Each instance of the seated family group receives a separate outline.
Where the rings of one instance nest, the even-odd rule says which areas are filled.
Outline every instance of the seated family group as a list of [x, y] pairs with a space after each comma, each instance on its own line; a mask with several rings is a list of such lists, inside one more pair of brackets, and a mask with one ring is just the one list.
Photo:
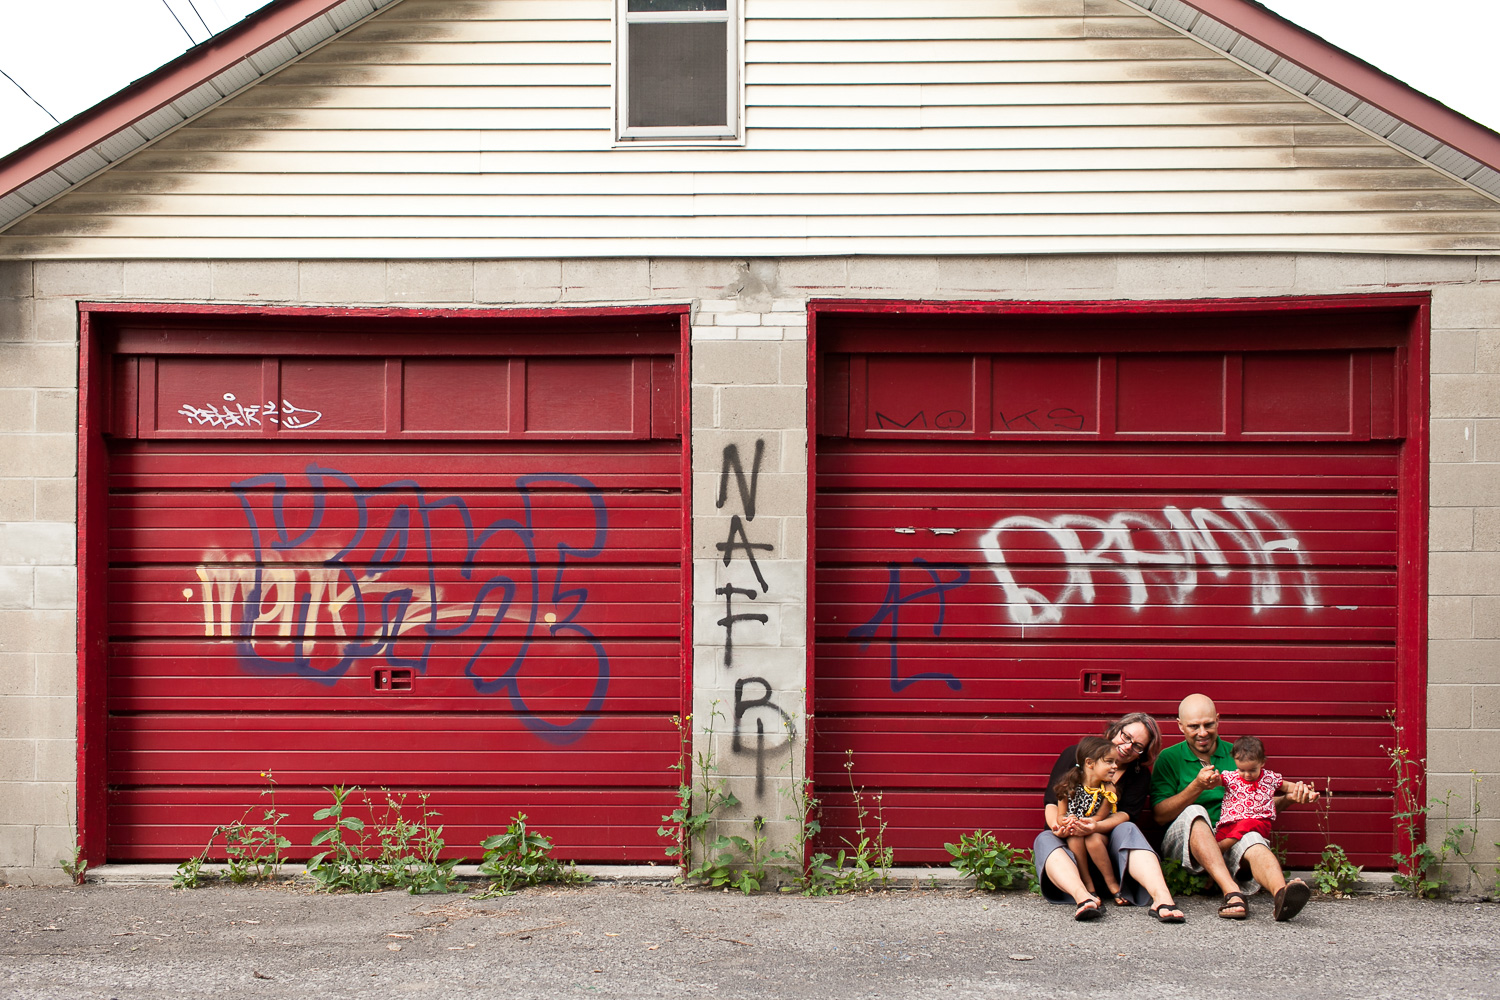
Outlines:
[[1318, 793], [1308, 784], [1290, 781], [1265, 766], [1265, 747], [1251, 735], [1232, 744], [1219, 738], [1219, 716], [1212, 700], [1196, 693], [1180, 702], [1177, 723], [1186, 739], [1163, 750], [1159, 724], [1146, 713], [1131, 713], [1108, 725], [1102, 737], [1087, 737], [1063, 751], [1052, 771], [1043, 800], [1047, 828], [1036, 837], [1033, 855], [1044, 898], [1075, 904], [1075, 920], [1100, 918], [1106, 897], [1115, 906], [1147, 905], [1153, 917], [1170, 924], [1185, 920], [1167, 886], [1157, 850], [1193, 872], [1205, 873], [1224, 895], [1218, 916], [1238, 920], [1249, 916], [1248, 898], [1263, 887], [1274, 897], [1274, 920], [1289, 920], [1302, 909], [1311, 891], [1300, 879], [1287, 880], [1270, 844], [1271, 822], [1279, 805], [1313, 803]]

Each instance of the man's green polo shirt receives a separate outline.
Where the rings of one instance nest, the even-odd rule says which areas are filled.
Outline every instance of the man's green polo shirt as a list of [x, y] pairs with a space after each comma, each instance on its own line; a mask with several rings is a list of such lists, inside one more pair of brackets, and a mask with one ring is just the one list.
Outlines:
[[[1151, 798], [1154, 803], [1162, 802], [1186, 789], [1204, 765], [1192, 751], [1186, 740], [1162, 750], [1153, 766]], [[1213, 824], [1219, 823], [1224, 787], [1220, 785], [1203, 791], [1195, 801], [1205, 807]], [[1210, 761], [1217, 771], [1235, 770], [1237, 766], [1232, 755], [1232, 744], [1220, 738]]]

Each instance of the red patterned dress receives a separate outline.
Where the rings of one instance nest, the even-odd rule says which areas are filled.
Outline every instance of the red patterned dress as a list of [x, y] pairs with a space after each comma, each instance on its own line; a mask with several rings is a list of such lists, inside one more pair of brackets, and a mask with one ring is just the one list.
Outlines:
[[1215, 839], [1240, 839], [1248, 832], [1254, 831], [1269, 839], [1271, 832], [1270, 822], [1276, 815], [1274, 798], [1285, 779], [1281, 774], [1264, 768], [1256, 782], [1248, 782], [1238, 770], [1220, 772], [1225, 790], [1220, 820], [1215, 832]]

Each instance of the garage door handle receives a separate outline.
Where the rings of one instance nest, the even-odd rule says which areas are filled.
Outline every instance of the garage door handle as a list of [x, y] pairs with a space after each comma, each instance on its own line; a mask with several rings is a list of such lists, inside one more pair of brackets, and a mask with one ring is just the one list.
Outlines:
[[413, 670], [409, 668], [390, 668], [373, 670], [373, 683], [375, 691], [384, 692], [402, 692], [411, 691], [413, 684]]

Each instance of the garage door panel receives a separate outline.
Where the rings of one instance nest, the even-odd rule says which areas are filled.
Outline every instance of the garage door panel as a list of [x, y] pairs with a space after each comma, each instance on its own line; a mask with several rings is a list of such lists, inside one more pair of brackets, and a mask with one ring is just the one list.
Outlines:
[[110, 736], [109, 757], [111, 782], [151, 785], [207, 785], [221, 783], [227, 775], [256, 775], [269, 769], [283, 784], [305, 786], [352, 784], [369, 786], [402, 785], [425, 789], [454, 786], [629, 787], [652, 783], [677, 760], [670, 722], [613, 716], [598, 720], [583, 739], [560, 747], [528, 730], [527, 719], [495, 717], [472, 719], [401, 717], [397, 732], [388, 718], [307, 713], [294, 716], [268, 715], [251, 720], [220, 715], [138, 716], [121, 721]]
[[579, 476], [601, 489], [653, 490], [669, 494], [676, 492], [680, 478], [678, 446], [673, 442], [623, 444], [607, 448], [578, 443], [550, 442], [544, 447], [508, 443], [504, 449], [471, 445], [460, 448], [432, 441], [388, 451], [376, 443], [359, 446], [340, 444], [314, 450], [279, 446], [268, 461], [267, 442], [250, 440], [233, 448], [206, 442], [141, 442], [112, 461], [107, 482], [111, 492], [134, 490], [174, 490], [200, 488], [207, 474], [219, 479], [213, 486], [227, 490], [231, 483], [257, 480], [241, 487], [245, 492], [285, 490], [303, 478], [309, 466], [331, 470], [351, 478], [362, 488], [400, 481], [416, 481], [428, 494], [514, 490], [517, 478], [537, 474]]
[[[1285, 714], [1383, 717], [1394, 696], [1395, 666], [1390, 646], [1341, 648], [1336, 658], [1323, 646], [1279, 645], [1269, 656], [1256, 647], [1210, 646], [1099, 647], [1058, 645], [1033, 647], [1013, 642], [992, 644], [932, 643], [904, 647], [894, 668], [885, 650], [832, 643], [820, 647], [818, 701], [822, 713], [896, 713], [945, 715], [955, 713], [1125, 713], [1137, 702], [1172, 703], [1190, 688], [1232, 684], [1241, 711], [1264, 712], [1273, 706]], [[1090, 676], [1110, 685], [1109, 694], [1085, 690]]]
[[[1023, 792], [895, 790], [887, 792], [878, 805], [862, 795], [866, 833], [873, 833], [881, 817], [887, 822], [883, 842], [896, 849], [900, 864], [945, 864], [952, 858], [941, 844], [958, 840], [960, 834], [976, 830], [993, 831], [1000, 841], [1029, 851], [1043, 823], [1040, 790]], [[1376, 869], [1390, 866], [1392, 809], [1388, 795], [1335, 794], [1331, 813], [1325, 821], [1316, 809], [1298, 808], [1281, 812], [1274, 824], [1277, 833], [1284, 836], [1290, 867], [1306, 870], [1318, 862], [1325, 843], [1336, 842], [1345, 848], [1354, 863]], [[822, 795], [820, 817], [824, 830], [823, 849], [855, 843], [859, 837], [859, 812], [849, 791], [833, 790]]]
[[[362, 416], [353, 441], [344, 423], [246, 427], [199, 419], [189, 428], [159, 425], [153, 357], [115, 358], [118, 386], [138, 390], [139, 408], [117, 406], [106, 475], [108, 564], [100, 594], [106, 658], [108, 854], [115, 859], [179, 860], [199, 851], [210, 830], [256, 805], [261, 773], [275, 772], [280, 809], [294, 804], [295, 858], [311, 854], [311, 811], [328, 804], [324, 786], [351, 784], [431, 792], [453, 844], [455, 822], [473, 839], [502, 830], [515, 811], [541, 810], [563, 823], [563, 856], [613, 861], [662, 857], [656, 828], [674, 800], [681, 746], [675, 719], [682, 711], [685, 529], [682, 444], [657, 402], [675, 397], [676, 357], [635, 357], [640, 347], [626, 330], [607, 388], [611, 427], [600, 430], [577, 408], [598, 393], [567, 377], [526, 396], [524, 427], [471, 407], [449, 407], [439, 425], [388, 405], [341, 411]], [[293, 365], [253, 363], [246, 372], [394, 371], [379, 350], [410, 339], [360, 333], [336, 359], [305, 350]], [[539, 355], [534, 345], [525, 367], [544, 376], [598, 369], [593, 361]], [[231, 352], [245, 335], [267, 350], [276, 336], [254, 331], [202, 338], [191, 355]], [[441, 377], [424, 382], [427, 403], [442, 404]], [[496, 333], [485, 348], [505, 366], [504, 337]], [[442, 371], [465, 370], [465, 358], [449, 354]], [[675, 345], [681, 318], [662, 319]], [[550, 349], [566, 356], [573, 342], [558, 337]]]
[[[402, 689], [377, 688], [378, 672], [393, 669], [383, 657], [361, 662], [333, 683], [246, 672], [235, 644], [225, 640], [209, 643], [179, 639], [116, 643], [110, 647], [109, 703], [116, 712], [199, 711], [210, 701], [228, 702], [241, 711], [283, 711], [336, 703], [353, 711], [406, 712], [491, 712], [507, 710], [507, 691], [480, 692], [467, 669], [470, 657], [448, 648], [453, 644], [437, 643], [425, 661], [425, 671], [414, 672]], [[681, 702], [678, 642], [618, 641], [608, 646], [608, 705], [619, 712], [677, 712]], [[589, 701], [597, 684], [600, 665], [595, 651], [543, 637], [531, 643], [518, 669], [518, 687], [526, 704], [541, 712], [567, 711]]]
[[995, 492], [1002, 495], [1019, 490], [1050, 492], [1176, 493], [1200, 490], [1210, 481], [1217, 493], [1229, 495], [1293, 492], [1315, 488], [1320, 494], [1333, 490], [1393, 492], [1398, 483], [1389, 445], [1348, 445], [1341, 449], [1313, 444], [1275, 450], [1273, 466], [1252, 461], [1256, 454], [1269, 455], [1264, 450], [1241, 457], [1219, 448], [1196, 450], [1188, 446], [1042, 446], [1031, 449], [1013, 442], [997, 442], [989, 448], [933, 442], [920, 449], [898, 444], [886, 451], [878, 442], [840, 442], [836, 453], [818, 455], [818, 489], [833, 492]]
[[563, 619], [600, 635], [674, 636], [680, 633], [680, 581], [675, 567], [598, 567], [586, 564], [537, 567], [493, 565], [468, 569], [452, 566], [402, 566], [368, 577], [359, 569], [279, 563], [260, 566], [116, 567], [109, 576], [109, 611], [112, 633], [122, 637], [166, 637], [187, 634], [266, 641], [305, 637], [355, 644], [374, 642], [394, 634], [409, 642], [461, 637], [519, 638]]
[[[815, 763], [820, 774], [845, 774], [844, 782], [829, 781], [829, 788], [842, 787], [851, 775], [856, 786], [873, 790], [889, 788], [1031, 788], [1040, 793], [1060, 750], [1100, 731], [1100, 717], [1075, 717], [1070, 726], [1056, 721], [992, 717], [952, 717], [940, 720], [868, 716], [855, 719], [819, 719]], [[1227, 721], [1221, 732], [1227, 740], [1244, 734], [1259, 736], [1267, 745], [1268, 765], [1294, 779], [1313, 780], [1320, 788], [1330, 776], [1339, 790], [1354, 792], [1388, 792], [1392, 786], [1390, 760], [1384, 749], [1393, 736], [1386, 720], [1319, 719], [1314, 721], [1237, 715], [1231, 729], [1226, 705], [1239, 706], [1226, 697], [1219, 706]], [[852, 771], [843, 767], [853, 753]]]
[[[1411, 597], [1398, 556], [1412, 519], [1403, 486], [1396, 357], [1323, 344], [1324, 317], [1279, 315], [1275, 325], [1306, 341], [1307, 351], [1269, 351], [1255, 338], [1226, 347], [1215, 320], [1172, 312], [1195, 335], [1161, 342], [1144, 330], [1124, 337], [1111, 316], [1061, 318], [1053, 354], [1039, 362], [1033, 337], [998, 354], [1006, 322], [990, 338], [959, 330], [957, 318], [928, 314], [904, 317], [901, 336], [873, 318], [843, 314], [819, 341], [819, 434], [815, 446], [814, 772], [818, 796], [835, 807], [818, 847], [829, 850], [852, 829], [847, 763], [868, 803], [882, 801], [900, 861], [946, 861], [941, 845], [962, 829], [1011, 830], [1027, 846], [1040, 825], [1040, 806], [1008, 798], [1017, 788], [1039, 793], [1058, 751], [1127, 711], [1151, 711], [1178, 741], [1171, 719], [1182, 696], [1201, 690], [1216, 699], [1228, 738], [1248, 732], [1266, 739], [1272, 767], [1365, 799], [1366, 815], [1334, 826], [1338, 842], [1361, 844], [1370, 864], [1390, 866], [1390, 714], [1398, 695], [1398, 613]], [[1050, 393], [1072, 393], [1074, 422], [1026, 425], [1011, 418]], [[1184, 424], [1178, 410], [1195, 400], [1207, 405]], [[1314, 861], [1323, 841], [1301, 845]]]
[[951, 564], [922, 564], [895, 568], [826, 568], [818, 579], [818, 639], [871, 639], [913, 646], [941, 635], [945, 639], [1004, 640], [1023, 628], [1040, 640], [1125, 639], [1145, 627], [1180, 629], [1174, 641], [1223, 641], [1253, 637], [1271, 629], [1283, 631], [1285, 641], [1314, 641], [1331, 637], [1349, 641], [1390, 641], [1394, 638], [1395, 572], [1389, 571], [1341, 570], [1241, 573], [1242, 580], [1219, 582], [1213, 572], [1196, 573], [1197, 579], [1179, 583], [1166, 574], [1143, 573], [1126, 584], [1118, 567], [1087, 564], [1070, 568], [1007, 566], [1000, 570], [956, 568]]
[[[349, 563], [373, 562], [384, 553], [391, 540], [386, 537], [394, 517], [406, 536], [405, 557], [450, 563], [469, 561], [480, 563], [513, 562], [527, 554], [528, 547], [517, 531], [501, 532], [479, 545], [474, 535], [491, 525], [503, 523], [525, 524], [528, 510], [519, 495], [464, 493], [463, 498], [473, 529], [444, 515], [446, 508], [430, 511], [427, 521], [409, 499], [385, 507], [368, 501], [363, 509], [350, 497], [324, 504], [319, 515], [328, 537], [343, 544], [322, 546]], [[263, 552], [308, 557], [304, 551], [275, 548], [274, 520], [263, 503], [252, 522], [236, 494], [208, 492], [199, 495], [176, 493], [130, 495], [111, 511], [108, 541], [112, 561], [136, 564], [202, 562], [209, 553], [227, 557], [254, 550], [258, 538]], [[586, 548], [597, 528], [605, 530], [605, 543], [591, 561], [676, 563], [680, 559], [681, 509], [676, 496], [611, 492], [602, 495], [603, 517], [585, 504], [560, 505], [556, 496], [546, 496], [545, 529], [531, 539], [531, 548], [553, 553], [561, 541], [576, 550]], [[286, 521], [304, 527], [312, 518], [313, 498], [304, 492], [281, 497]]]
[[[665, 841], [655, 834], [661, 816], [675, 807], [675, 792], [665, 790], [505, 787], [474, 789], [390, 785], [391, 795], [406, 796], [405, 816], [415, 819], [420, 793], [427, 792], [448, 845], [442, 856], [478, 862], [482, 852], [478, 846], [489, 835], [502, 832], [515, 814], [526, 813], [528, 828], [554, 840], [553, 856], [563, 860], [606, 862], [643, 862], [660, 860]], [[201, 850], [224, 817], [247, 816], [257, 822], [267, 803], [259, 794], [262, 784], [216, 788], [142, 787], [112, 793], [108, 814], [110, 828], [127, 832], [112, 848], [115, 857], [128, 861], [179, 861]], [[310, 841], [328, 825], [310, 820], [313, 813], [332, 801], [323, 788], [278, 788], [276, 808], [290, 814], [280, 831], [291, 840], [290, 857], [308, 857], [316, 851]], [[385, 789], [361, 789], [352, 796], [352, 812], [373, 828], [386, 808]], [[216, 844], [209, 858], [223, 860], [222, 844]], [[198, 845], [185, 853], [182, 844]]]

